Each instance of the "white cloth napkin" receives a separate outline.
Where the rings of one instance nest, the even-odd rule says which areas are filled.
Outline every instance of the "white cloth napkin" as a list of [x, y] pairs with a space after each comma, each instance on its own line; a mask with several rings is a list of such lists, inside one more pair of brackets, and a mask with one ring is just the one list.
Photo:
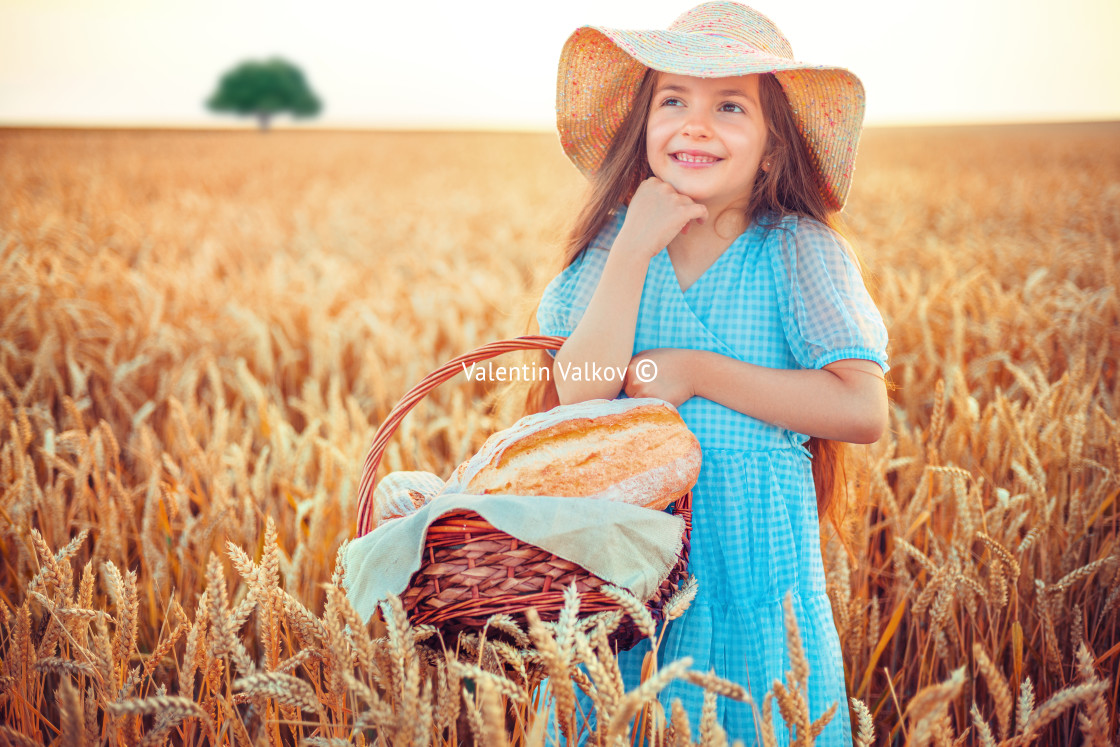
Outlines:
[[350, 601], [363, 620], [368, 620], [388, 593], [401, 594], [408, 586], [412, 575], [419, 569], [426, 530], [439, 516], [457, 509], [473, 510], [501, 531], [577, 564], [610, 583], [627, 589], [644, 602], [653, 596], [674, 565], [682, 548], [683, 519], [660, 511], [608, 500], [568, 497], [511, 496], [450, 494], [439, 496], [408, 517], [393, 520], [350, 542], [344, 554], [344, 583]]

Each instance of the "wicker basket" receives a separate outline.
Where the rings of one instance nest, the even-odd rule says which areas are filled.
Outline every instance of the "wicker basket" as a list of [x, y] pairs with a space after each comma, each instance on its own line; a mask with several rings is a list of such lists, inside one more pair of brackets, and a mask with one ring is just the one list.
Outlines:
[[[581, 567], [496, 529], [475, 512], [457, 511], [442, 516], [431, 525], [426, 536], [422, 563], [401, 598], [413, 624], [430, 623], [449, 633], [480, 629], [491, 615], [505, 613], [524, 624], [524, 611], [533, 606], [543, 620], [556, 620], [563, 605], [563, 591], [574, 583], [581, 593], [580, 616], [621, 609], [616, 601], [598, 590], [606, 582]], [[400, 400], [377, 431], [364, 465], [359, 491], [358, 537], [373, 530], [373, 495], [376, 472], [387, 443], [406, 414], [436, 386], [461, 372], [463, 367], [508, 352], [534, 349], [557, 350], [565, 337], [528, 336], [491, 343], [452, 360], [427, 376]], [[656, 621], [663, 619], [662, 609], [686, 574], [691, 526], [691, 493], [677, 500], [673, 512], [685, 520], [682, 550], [676, 564], [647, 606]], [[634, 646], [642, 637], [628, 616], [611, 637], [620, 651]]]

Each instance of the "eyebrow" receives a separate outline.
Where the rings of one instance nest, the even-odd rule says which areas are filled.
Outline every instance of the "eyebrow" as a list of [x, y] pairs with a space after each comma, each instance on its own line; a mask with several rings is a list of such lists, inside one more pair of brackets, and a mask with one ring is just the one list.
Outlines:
[[[736, 96], [744, 99], [758, 106], [758, 100], [741, 89], [732, 88], [722, 89], [716, 92], [718, 97]], [[690, 90], [685, 87], [677, 85], [666, 85], [658, 88], [656, 93], [668, 92], [687, 94]]]

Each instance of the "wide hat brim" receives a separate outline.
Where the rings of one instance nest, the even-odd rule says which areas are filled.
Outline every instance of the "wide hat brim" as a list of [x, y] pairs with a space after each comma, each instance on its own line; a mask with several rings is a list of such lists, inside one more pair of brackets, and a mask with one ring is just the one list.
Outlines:
[[[669, 30], [624, 30], [594, 26], [578, 28], [565, 43], [559, 65], [557, 91], [557, 124], [564, 151], [582, 173], [589, 177], [599, 170], [611, 141], [629, 111], [646, 69], [704, 78], [732, 77], [773, 72], [784, 90], [800, 132], [821, 177], [824, 196], [830, 206], [838, 210], [844, 206], [850, 187], [865, 109], [864, 89], [859, 79], [847, 69], [795, 61], [787, 41], [769, 19], [742, 5], [721, 2], [705, 4], [682, 16]], [[745, 25], [749, 27], [748, 39], [732, 37]]]

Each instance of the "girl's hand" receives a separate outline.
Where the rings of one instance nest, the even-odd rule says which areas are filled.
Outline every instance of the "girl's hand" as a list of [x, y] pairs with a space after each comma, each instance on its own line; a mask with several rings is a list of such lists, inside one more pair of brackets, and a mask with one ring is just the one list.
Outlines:
[[622, 247], [624, 251], [634, 251], [647, 261], [664, 248], [679, 234], [685, 231], [692, 220], [703, 222], [708, 216], [707, 207], [678, 192], [669, 184], [656, 177], [650, 177], [640, 184], [629, 204], [623, 226], [615, 242], [615, 247]]
[[677, 407], [696, 395], [691, 373], [692, 351], [672, 348], [662, 348], [642, 352], [632, 358], [626, 372], [624, 380], [624, 391], [630, 398], [643, 397], [652, 397], [664, 400]]

